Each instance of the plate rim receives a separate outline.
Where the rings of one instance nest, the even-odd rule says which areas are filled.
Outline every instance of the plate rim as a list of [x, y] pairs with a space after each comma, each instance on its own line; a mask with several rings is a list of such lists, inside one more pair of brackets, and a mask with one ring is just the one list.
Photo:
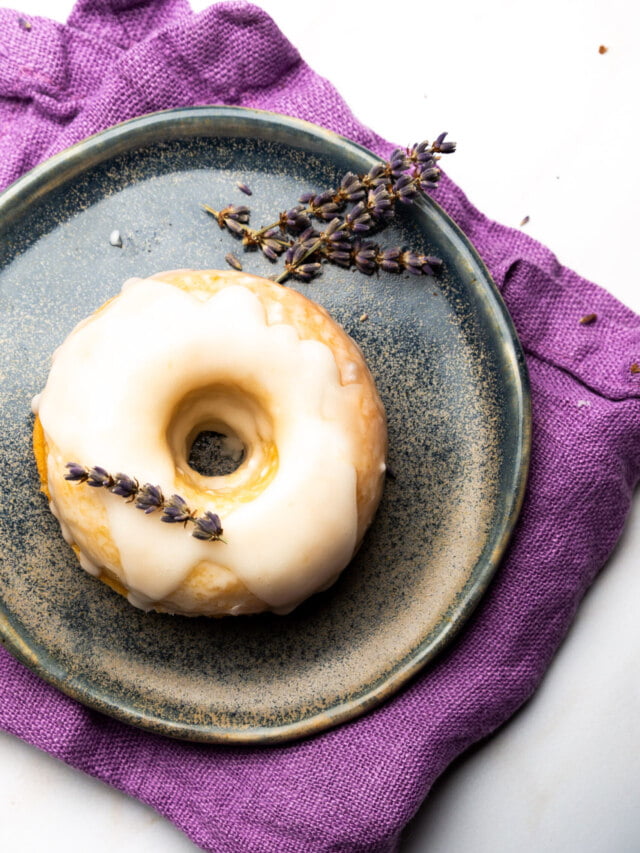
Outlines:
[[[467, 236], [431, 196], [423, 196], [415, 203], [419, 207], [432, 207], [454, 236], [472, 256], [484, 279], [483, 284], [502, 329], [501, 342], [510, 348], [520, 414], [518, 425], [519, 438], [512, 466], [515, 487], [505, 505], [505, 519], [493, 549], [463, 601], [458, 601], [450, 610], [447, 623], [429, 643], [428, 636], [409, 657], [380, 683], [372, 686], [356, 698], [340, 702], [330, 708], [294, 722], [273, 726], [225, 727], [208, 723], [184, 723], [170, 720], [125, 704], [122, 700], [110, 701], [95, 688], [83, 684], [83, 680], [70, 674], [44, 649], [34, 650], [12, 622], [4, 602], [0, 599], [0, 642], [29, 669], [62, 692], [86, 706], [124, 722], [154, 733], [191, 741], [225, 744], [259, 744], [280, 743], [314, 735], [359, 716], [386, 701], [409, 683], [459, 632], [479, 603], [502, 561], [522, 508], [530, 465], [532, 424], [530, 383], [523, 348], [503, 299], [485, 264]], [[69, 179], [69, 170], [78, 167], [80, 173], [117, 154], [113, 143], [124, 142], [143, 130], [152, 133], [179, 122], [189, 122], [200, 131], [191, 135], [216, 136], [203, 125], [221, 119], [242, 118], [259, 123], [267, 121], [289, 131], [301, 131], [350, 150], [356, 148], [374, 164], [384, 160], [362, 145], [339, 134], [308, 121], [279, 113], [242, 107], [204, 105], [158, 111], [135, 117], [98, 132], [53, 155], [10, 184], [0, 195], [0, 225], [9, 223], [52, 188], [51, 179], [58, 173], [60, 184]]]

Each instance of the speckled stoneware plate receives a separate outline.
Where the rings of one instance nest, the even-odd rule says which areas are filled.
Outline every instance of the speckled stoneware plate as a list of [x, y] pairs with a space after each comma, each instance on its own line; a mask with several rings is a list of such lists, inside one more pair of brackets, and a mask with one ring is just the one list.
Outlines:
[[[0, 354], [1, 364], [0, 627], [5, 645], [38, 674], [80, 701], [120, 719], [166, 735], [213, 742], [274, 742], [312, 734], [361, 714], [393, 694], [450, 641], [482, 596], [500, 560], [520, 507], [526, 475], [530, 432], [528, 387], [521, 350], [499, 295], [473, 248], [437, 205], [426, 199], [404, 211], [383, 236], [386, 245], [402, 244], [443, 257], [446, 269], [437, 280], [385, 274], [370, 278], [329, 265], [314, 283], [293, 285], [324, 305], [362, 346], [388, 412], [391, 470], [376, 520], [355, 560], [331, 589], [315, 596], [286, 617], [270, 615], [209, 620], [145, 614], [80, 569], [40, 494], [31, 448], [31, 399], [44, 386], [51, 354], [77, 322], [118, 292], [124, 279], [176, 268], [226, 268], [224, 256], [239, 247], [200, 207], [249, 202], [254, 224], [270, 222], [307, 190], [335, 187], [344, 171], [365, 172], [377, 159], [372, 153], [321, 128], [286, 117], [243, 109], [203, 107], [149, 115], [112, 128], [52, 158], [8, 189], [0, 200]], [[243, 256], [246, 271], [272, 275], [272, 265], [256, 253]], [[238, 180], [249, 184], [254, 194], [249, 200], [235, 187]], [[109, 244], [114, 228], [122, 234], [122, 249]]]

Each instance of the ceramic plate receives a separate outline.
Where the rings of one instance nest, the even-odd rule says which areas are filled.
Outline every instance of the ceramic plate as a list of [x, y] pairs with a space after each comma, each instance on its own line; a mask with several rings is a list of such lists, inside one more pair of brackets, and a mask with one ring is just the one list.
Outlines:
[[[483, 595], [504, 550], [523, 495], [529, 447], [529, 396], [522, 354], [501, 299], [473, 248], [437, 205], [427, 198], [403, 212], [382, 236], [386, 245], [402, 244], [444, 258], [444, 273], [436, 279], [382, 274], [371, 278], [329, 266], [310, 284], [292, 284], [327, 308], [363, 348], [388, 413], [391, 470], [376, 520], [356, 558], [331, 589], [315, 596], [286, 617], [267, 615], [210, 620], [145, 614], [80, 569], [40, 494], [31, 448], [31, 398], [44, 386], [51, 354], [77, 322], [118, 292], [124, 279], [176, 268], [226, 268], [225, 254], [240, 247], [203, 212], [200, 204], [250, 203], [253, 225], [271, 222], [305, 191], [335, 187], [345, 171], [366, 172], [378, 158], [359, 146], [313, 125], [281, 116], [242, 109], [202, 107], [149, 115], [112, 128], [52, 158], [12, 186], [0, 199], [0, 339], [2, 488], [0, 498], [0, 626], [5, 644], [34, 671], [79, 701], [120, 719], [166, 735], [212, 742], [271, 742], [311, 734], [359, 715], [395, 692], [448, 643]], [[274, 272], [268, 260], [255, 253], [242, 255], [245, 271], [269, 276]], [[238, 180], [252, 187], [251, 199], [238, 192]], [[110, 234], [118, 229], [123, 247], [111, 246]]]

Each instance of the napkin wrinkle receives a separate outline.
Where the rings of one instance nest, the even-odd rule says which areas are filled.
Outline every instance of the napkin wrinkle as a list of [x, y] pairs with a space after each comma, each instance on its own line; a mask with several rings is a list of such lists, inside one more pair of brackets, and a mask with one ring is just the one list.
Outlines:
[[80, 0], [75, 4], [66, 26], [77, 29], [114, 44], [123, 49], [127, 49], [153, 33], [192, 14], [188, 0], [125, 0]]
[[0, 63], [0, 94], [12, 97], [31, 98], [34, 94], [42, 92], [53, 96], [68, 87], [68, 61], [64, 27], [42, 18], [34, 18], [30, 19], [31, 29], [24, 29], [20, 24], [21, 16], [15, 11], [8, 9], [0, 9], [0, 55], [3, 59]]
[[[612, 401], [640, 397], [640, 373], [632, 373], [631, 366], [636, 362], [640, 367], [640, 326], [637, 315], [596, 285], [587, 281], [561, 264], [553, 252], [522, 232], [502, 225], [482, 215], [463, 192], [445, 174], [433, 197], [476, 246], [506, 303], [525, 351], [572, 375], [586, 387]], [[592, 314], [596, 315], [594, 322], [582, 324], [579, 320]]]
[[[281, 87], [286, 87], [289, 74], [294, 74], [301, 61], [300, 55], [282, 35], [268, 16], [256, 8], [248, 10], [243, 3], [234, 3], [227, 6], [213, 6], [192, 17], [187, 27], [183, 23], [168, 27], [158, 35], [159, 45], [165, 59], [172, 67], [176, 76], [190, 86], [196, 76], [201, 86], [200, 97], [205, 101], [214, 98], [222, 103], [233, 104], [240, 103], [251, 91], [270, 90], [276, 83]], [[251, 45], [246, 44], [239, 50], [232, 37], [238, 29], [252, 24]], [[147, 47], [147, 55], [156, 46], [150, 43]]]
[[[640, 397], [640, 374], [631, 372], [631, 364], [640, 357], [640, 331], [635, 315], [630, 310], [603, 297], [604, 292], [589, 284], [576, 287], [573, 276], [550, 274], [541, 264], [522, 257], [512, 261], [502, 275], [501, 289], [515, 323], [524, 348], [572, 375], [585, 386], [611, 401]], [[589, 322], [580, 321], [593, 315], [594, 319]]]

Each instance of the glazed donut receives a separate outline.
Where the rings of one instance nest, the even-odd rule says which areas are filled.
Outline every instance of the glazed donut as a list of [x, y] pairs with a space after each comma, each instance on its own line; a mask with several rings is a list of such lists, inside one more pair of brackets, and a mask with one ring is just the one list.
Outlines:
[[[121, 293], [77, 326], [54, 354], [46, 387], [35, 400], [34, 448], [43, 487], [63, 534], [76, 553], [81, 566], [145, 610], [207, 616], [273, 611], [286, 614], [310, 595], [331, 585], [354, 555], [377, 508], [383, 485], [387, 436], [384, 410], [359, 348], [323, 308], [295, 291], [267, 280], [237, 272], [177, 270], [125, 282]], [[179, 494], [196, 514], [217, 513], [224, 529], [224, 541], [202, 541], [184, 531], [182, 524], [160, 524], [160, 513], [146, 514], [107, 488], [90, 488], [67, 479], [69, 463], [125, 473], [139, 482], [157, 485], [165, 496]], [[192, 443], [204, 431], [218, 431], [244, 448], [244, 460], [231, 474], [207, 476], [189, 466]]]

